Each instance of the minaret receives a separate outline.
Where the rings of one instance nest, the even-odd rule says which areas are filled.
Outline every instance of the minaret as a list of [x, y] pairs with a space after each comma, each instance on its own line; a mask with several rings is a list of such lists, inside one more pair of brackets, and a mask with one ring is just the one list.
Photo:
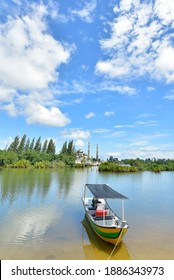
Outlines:
[[98, 162], [98, 145], [97, 143], [96, 150], [96, 159]]
[[88, 161], [90, 158], [90, 143], [88, 141]]

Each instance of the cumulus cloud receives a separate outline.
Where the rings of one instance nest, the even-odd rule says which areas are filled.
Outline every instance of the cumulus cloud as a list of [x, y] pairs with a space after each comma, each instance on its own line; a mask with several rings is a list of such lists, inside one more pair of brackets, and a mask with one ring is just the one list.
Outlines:
[[[68, 62], [72, 51], [71, 47], [66, 47], [61, 43], [53, 38], [53, 37], [49, 32], [46, 20], [46, 16], [49, 12], [48, 8], [44, 5], [38, 5], [34, 4], [31, 8], [30, 12], [21, 16], [9, 16], [5, 22], [0, 24], [0, 99], [5, 102], [0, 108], [14, 113], [27, 116], [27, 122], [32, 123], [36, 122], [48, 125], [53, 125], [61, 126], [67, 123], [68, 119], [62, 114], [58, 108], [54, 108], [48, 109], [48, 98], [47, 95], [44, 102], [43, 100], [43, 95], [45, 94], [45, 90], [49, 88], [50, 84], [57, 81], [59, 74], [58, 69], [61, 64]], [[31, 115], [29, 115], [29, 109], [35, 102], [34, 109], [38, 109], [41, 114], [45, 113], [48, 118], [41, 116], [40, 119], [36, 116], [36, 112], [31, 111]], [[21, 99], [26, 97], [26, 93], [27, 91], [28, 102], [26, 107], [26, 103], [22, 104]], [[39, 98], [32, 99], [33, 95], [33, 92], [37, 92]], [[53, 94], [50, 94], [49, 101], [53, 100]], [[41, 104], [39, 100], [42, 100]], [[50, 119], [52, 116], [53, 120]]]
[[46, 24], [42, 15], [36, 18], [36, 14], [34, 12], [31, 16], [26, 15], [21, 18], [11, 18], [4, 24], [0, 26], [1, 37], [0, 38], [0, 79], [7, 85], [18, 88], [22, 90], [40, 88], [46, 88], [49, 82], [54, 82], [57, 78], [58, 74], [55, 69], [62, 63], [66, 63], [68, 61], [70, 54], [62, 45], [46, 32]]
[[26, 120], [28, 124], [36, 123], [41, 124], [52, 126], [56, 126], [60, 127], [64, 126], [70, 122], [69, 118], [66, 117], [58, 108], [54, 107], [52, 107], [49, 109], [41, 105], [37, 104], [33, 104], [31, 107], [31, 104], [27, 110], [27, 115]]
[[118, 4], [113, 8], [115, 15], [113, 21], [109, 23], [111, 28], [110, 33], [110, 37], [100, 40], [101, 49], [110, 57], [107, 59], [98, 61], [96, 65], [96, 73], [106, 75], [112, 78], [117, 78], [126, 76], [131, 76], [135, 77], [145, 75], [158, 79], [162, 78], [169, 83], [174, 82], [174, 65], [173, 67], [174, 51], [173, 42], [174, 34], [173, 30], [174, 24], [174, 9], [173, 0], [166, 1], [166, 0], [145, 1], [143, 2], [139, 0], [120, 0]]
[[0, 102], [6, 102], [7, 100], [10, 101], [8, 100], [13, 100], [13, 98], [14, 98], [16, 94], [16, 90], [12, 88], [6, 87], [2, 85], [0, 87]]

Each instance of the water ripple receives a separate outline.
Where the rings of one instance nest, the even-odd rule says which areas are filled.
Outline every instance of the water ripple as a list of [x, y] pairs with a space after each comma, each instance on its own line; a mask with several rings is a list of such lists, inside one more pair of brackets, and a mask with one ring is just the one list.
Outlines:
[[54, 224], [54, 223], [57, 218], [56, 209], [51, 206], [43, 206], [41, 207], [36, 207], [30, 208], [26, 210], [22, 210], [18, 209], [14, 211], [10, 210], [4, 221], [3, 229], [0, 234], [1, 243], [12, 244], [23, 244], [29, 242], [43, 242], [43, 237], [45, 233], [50, 226]]

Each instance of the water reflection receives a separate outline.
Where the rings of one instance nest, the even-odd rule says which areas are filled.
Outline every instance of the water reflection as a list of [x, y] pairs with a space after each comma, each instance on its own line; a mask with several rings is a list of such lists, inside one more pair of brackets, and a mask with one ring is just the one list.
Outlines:
[[85, 237], [85, 231], [83, 234], [82, 240], [82, 244], [84, 252], [86, 259], [90, 260], [94, 259], [99, 260], [105, 260], [109, 259], [120, 260], [126, 260], [130, 259], [129, 253], [127, 248], [123, 241], [117, 246], [116, 250], [112, 253], [114, 246], [104, 241], [95, 234], [90, 225], [86, 216], [86, 214], [82, 222], [82, 223], [87, 234], [88, 238]]
[[72, 187], [72, 185], [74, 181], [74, 179], [75, 173], [73, 169], [68, 169], [68, 170], [63, 168], [62, 169], [61, 168], [57, 174], [56, 172], [56, 180], [59, 187], [58, 189], [58, 193], [59, 197], [61, 196], [66, 197], [69, 193]]
[[51, 174], [49, 170], [38, 170], [28, 169], [24, 170], [18, 169], [5, 169], [1, 174], [0, 182], [1, 186], [1, 201], [8, 200], [10, 205], [12, 205], [15, 200], [20, 196], [27, 198], [29, 202], [34, 194], [36, 191], [39, 196], [44, 197], [46, 196], [49, 190], [51, 181]]
[[[84, 211], [81, 200], [84, 190], [85, 183], [107, 183], [120, 192], [133, 199], [125, 202], [125, 216], [130, 226], [129, 230], [113, 255], [111, 259], [174, 259], [174, 223], [173, 215], [174, 209], [174, 189], [173, 185], [174, 177], [174, 172], [165, 172], [158, 174], [148, 172], [133, 174], [111, 174], [99, 173], [96, 167], [82, 170], [67, 169], [60, 169], [39, 170], [31, 169], [0, 169], [0, 259], [107, 259], [112, 251], [113, 247], [100, 239], [87, 224], [84, 218]], [[114, 205], [111, 204], [112, 209], [120, 209], [120, 201], [117, 208], [117, 203], [113, 201]], [[165, 246], [161, 246], [162, 239], [165, 243]], [[81, 222], [83, 219], [83, 226]]]

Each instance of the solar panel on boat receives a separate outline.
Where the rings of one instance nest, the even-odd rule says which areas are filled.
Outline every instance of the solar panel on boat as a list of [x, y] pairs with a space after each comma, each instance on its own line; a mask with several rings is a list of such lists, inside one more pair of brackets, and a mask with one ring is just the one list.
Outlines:
[[106, 184], [86, 184], [86, 185], [93, 195], [98, 198], [104, 198], [121, 199], [128, 199], [127, 197], [114, 190]]

